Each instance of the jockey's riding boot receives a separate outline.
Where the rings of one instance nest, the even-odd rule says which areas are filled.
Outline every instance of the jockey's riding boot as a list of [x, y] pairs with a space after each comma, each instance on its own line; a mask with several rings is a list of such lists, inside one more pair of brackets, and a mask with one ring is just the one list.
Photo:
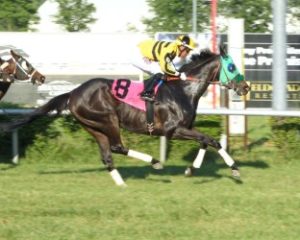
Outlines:
[[158, 73], [156, 73], [148, 79], [144, 81], [145, 87], [144, 91], [141, 94], [141, 98], [144, 100], [153, 102], [155, 98], [154, 89], [160, 79], [162, 79], [163, 75], [164, 74]]

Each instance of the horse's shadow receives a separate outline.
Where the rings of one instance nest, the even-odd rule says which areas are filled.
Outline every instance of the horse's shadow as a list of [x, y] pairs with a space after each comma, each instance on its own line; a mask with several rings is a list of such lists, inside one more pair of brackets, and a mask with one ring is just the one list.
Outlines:
[[[169, 183], [173, 182], [167, 177], [174, 176], [183, 176], [187, 166], [181, 165], [172, 165], [167, 162], [163, 170], [156, 170], [149, 166], [120, 166], [117, 168], [120, 172], [124, 179], [145, 179], [149, 181], [153, 181], [165, 183]], [[243, 183], [242, 180], [231, 177], [230, 174], [224, 174], [219, 171], [223, 169], [228, 168], [225, 163], [220, 162], [204, 162], [200, 169], [199, 169], [193, 174], [193, 179], [198, 180], [193, 182], [196, 184], [202, 184], [224, 178], [228, 178], [232, 179], [235, 183], [239, 184]], [[39, 171], [39, 174], [47, 175], [56, 174], [84, 174], [94, 172], [106, 172], [106, 169], [101, 167], [102, 168], [89, 168], [75, 169], [53, 170], [47, 170]], [[258, 161], [240, 162], [239, 163], [240, 168], [246, 167], [259, 168], [264, 169], [269, 167], [269, 165], [261, 160], [256, 160]], [[157, 176], [161, 176], [158, 179]], [[206, 177], [202, 179], [201, 177]]]
[[[174, 176], [184, 176], [184, 173], [187, 167], [192, 165], [191, 159], [194, 159], [197, 154], [198, 148], [191, 148], [186, 154], [182, 156], [183, 161], [179, 163], [172, 164], [171, 156], [164, 165], [164, 169], [160, 170], [154, 170], [150, 165], [145, 166], [141, 166], [123, 165], [117, 167], [124, 179], [145, 179], [149, 181], [157, 181], [165, 183], [172, 183], [169, 177]], [[221, 160], [219, 155], [214, 151], [207, 151], [201, 168], [196, 170], [193, 175], [194, 183], [197, 184], [201, 184], [212, 181], [218, 180], [224, 178], [229, 178], [233, 180], [237, 183], [242, 183], [242, 181], [231, 177], [230, 170], [226, 164]], [[46, 175], [57, 174], [86, 174], [94, 172], [106, 172], [106, 169], [103, 167], [97, 167], [93, 168], [88, 168], [43, 170], [38, 172], [38, 174]], [[246, 161], [236, 162], [241, 169], [245, 167], [257, 168], [264, 169], [269, 167], [269, 165], [263, 161], [259, 159], [255, 161]], [[6, 171], [16, 166], [14, 165], [4, 168], [0, 168], [0, 171]], [[228, 169], [228, 173], [223, 173], [222, 169]]]

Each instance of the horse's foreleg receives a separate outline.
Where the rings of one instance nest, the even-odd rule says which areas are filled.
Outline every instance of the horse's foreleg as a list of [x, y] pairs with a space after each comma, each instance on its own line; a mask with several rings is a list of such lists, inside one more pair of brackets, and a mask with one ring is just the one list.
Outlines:
[[232, 176], [235, 177], [239, 178], [240, 176], [240, 174], [239, 169], [234, 161], [231, 157], [227, 152], [227, 151], [222, 148], [221, 147], [218, 151], [218, 152], [222, 157], [227, 165], [231, 168], [232, 172]]
[[188, 167], [187, 168], [185, 171], [185, 175], [189, 177], [190, 176], [192, 176], [195, 170], [195, 169], [199, 169], [201, 166], [206, 152], [207, 146], [208, 145], [202, 144], [203, 145], [199, 150], [197, 155], [194, 161], [193, 162], [192, 166]]
[[240, 175], [237, 165], [227, 152], [223, 149], [218, 141], [213, 138], [208, 136], [201, 133], [195, 129], [194, 129], [177, 128], [173, 135], [173, 138], [191, 140], [195, 140], [203, 144], [203, 147], [199, 149], [199, 150], [198, 154], [193, 163], [193, 166], [187, 168], [186, 173], [187, 176], [191, 176], [193, 174], [193, 170], [196, 168], [200, 168], [203, 161], [207, 146], [210, 146], [216, 149], [221, 156], [224, 160], [227, 165], [232, 169], [232, 175], [235, 177], [239, 177]]

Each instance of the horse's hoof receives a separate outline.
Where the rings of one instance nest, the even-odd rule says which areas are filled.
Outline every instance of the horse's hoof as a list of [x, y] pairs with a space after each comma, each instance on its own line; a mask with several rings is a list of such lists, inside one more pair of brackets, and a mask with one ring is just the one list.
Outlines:
[[164, 166], [160, 163], [162, 162], [156, 161], [158, 162], [154, 162], [153, 161], [152, 166], [155, 170], [160, 170], [164, 168]]
[[187, 167], [187, 169], [186, 169], [184, 174], [185, 174], [186, 177], [190, 177], [193, 176], [194, 169], [192, 168], [194, 167]]
[[232, 169], [232, 175], [234, 178], [238, 178], [239, 180], [240, 176], [240, 173], [238, 169]]

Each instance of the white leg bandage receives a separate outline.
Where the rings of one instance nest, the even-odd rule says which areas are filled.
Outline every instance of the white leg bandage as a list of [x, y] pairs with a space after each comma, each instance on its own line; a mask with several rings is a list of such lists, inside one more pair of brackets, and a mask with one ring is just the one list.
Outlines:
[[120, 186], [124, 186], [126, 185], [125, 182], [124, 182], [122, 177], [119, 173], [117, 169], [115, 169], [111, 171], [110, 174], [114, 181], [115, 181], [116, 185]]
[[234, 164], [234, 161], [228, 153], [222, 148], [218, 151], [219, 153], [222, 157], [227, 165], [230, 167]]
[[151, 162], [153, 158], [153, 157], [147, 154], [142, 153], [137, 151], [131, 150], [129, 150], [127, 155], [131, 157], [139, 159], [146, 162], [151, 163]]
[[200, 149], [196, 158], [193, 163], [193, 167], [196, 168], [200, 168], [201, 165], [203, 161], [206, 150], [204, 149]]

